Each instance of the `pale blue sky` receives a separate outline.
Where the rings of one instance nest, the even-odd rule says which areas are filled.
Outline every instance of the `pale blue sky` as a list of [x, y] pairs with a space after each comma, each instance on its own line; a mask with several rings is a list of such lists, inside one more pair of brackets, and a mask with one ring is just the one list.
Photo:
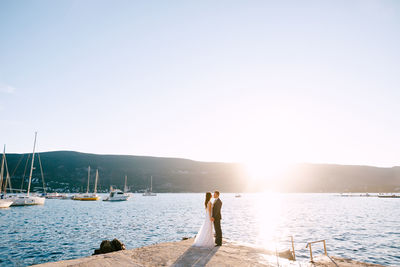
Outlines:
[[240, 161], [262, 165], [267, 162], [278, 165], [284, 162], [317, 162], [387, 166], [400, 165], [400, 1], [392, 1], [118, 1], [13, 1], [1, 0], [0, 8], [0, 143], [7, 143], [8, 152], [29, 152], [32, 146], [34, 131], [38, 131], [39, 150], [75, 150], [84, 152], [179, 157], [210, 161]]

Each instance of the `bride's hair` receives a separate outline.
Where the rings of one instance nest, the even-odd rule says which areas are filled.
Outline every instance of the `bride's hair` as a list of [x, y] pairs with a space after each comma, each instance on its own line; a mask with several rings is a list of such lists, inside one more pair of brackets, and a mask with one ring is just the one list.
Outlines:
[[205, 202], [205, 206], [207, 209], [207, 205], [210, 200], [212, 195], [211, 192], [206, 192]]

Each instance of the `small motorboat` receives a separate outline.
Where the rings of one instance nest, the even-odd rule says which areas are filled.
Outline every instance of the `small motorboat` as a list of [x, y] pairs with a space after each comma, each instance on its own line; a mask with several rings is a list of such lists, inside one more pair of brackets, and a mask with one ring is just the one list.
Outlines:
[[240, 194], [236, 194], [235, 197], [238, 198], [242, 197], [242, 195]]
[[54, 193], [49, 193], [45, 194], [45, 198], [48, 199], [65, 199], [67, 195], [65, 194], [60, 194], [56, 192]]
[[121, 191], [122, 190], [116, 189], [112, 191], [111, 191], [108, 197], [104, 199], [102, 200], [104, 201], [127, 201], [130, 197], [130, 195]]
[[102, 200], [105, 201], [127, 201], [131, 196], [131, 195], [127, 193], [127, 175], [125, 175], [125, 181], [124, 188], [124, 192], [118, 189], [113, 189], [112, 185], [110, 188], [110, 192], [109, 196], [105, 199]]

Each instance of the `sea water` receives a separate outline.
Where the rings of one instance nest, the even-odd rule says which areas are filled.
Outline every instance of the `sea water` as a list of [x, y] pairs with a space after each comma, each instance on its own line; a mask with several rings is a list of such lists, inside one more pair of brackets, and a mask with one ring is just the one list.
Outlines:
[[[162, 242], [178, 241], [185, 237], [192, 237], [196, 234], [204, 219], [204, 194], [161, 194], [145, 197], [136, 193], [128, 202], [85, 202], [69, 200], [56, 200], [47, 199], [44, 206], [14, 207], [0, 210], [0, 266], [22, 266], [83, 257], [91, 255], [104, 239], [119, 238], [129, 249]], [[400, 266], [400, 199], [385, 199], [373, 197], [342, 197], [332, 194], [242, 194], [242, 197], [222, 193], [222, 229], [224, 238], [273, 250], [283, 250], [291, 248], [290, 235], [294, 238], [296, 255], [299, 260], [309, 261], [309, 253], [305, 243], [322, 239], [326, 240], [328, 254], [373, 263], [396, 266]], [[314, 244], [313, 249], [314, 254], [322, 253], [323, 244]]]

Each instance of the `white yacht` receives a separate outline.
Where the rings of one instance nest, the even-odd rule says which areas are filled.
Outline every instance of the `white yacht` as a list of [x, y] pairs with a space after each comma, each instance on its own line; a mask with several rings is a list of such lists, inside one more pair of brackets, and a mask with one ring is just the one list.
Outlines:
[[45, 198], [40, 196], [30, 195], [30, 191], [32, 176], [33, 171], [34, 167], [34, 162], [35, 150], [36, 146], [37, 132], [35, 132], [35, 137], [33, 149], [31, 165], [29, 179], [27, 194], [25, 195], [16, 195], [8, 198], [14, 202], [10, 205], [12, 206], [16, 206], [35, 205], [44, 205], [45, 201]]
[[111, 191], [109, 196], [105, 199], [102, 201], [125, 201], [129, 199], [129, 194], [125, 193], [118, 189], [114, 189], [116, 190]]
[[127, 180], [127, 176], [125, 176], [125, 181], [124, 192], [118, 189], [112, 189], [112, 187], [111, 186], [111, 191], [109, 196], [102, 201], [127, 201], [130, 197], [130, 196], [127, 192], [126, 194], [127, 188], [127, 184], [126, 186]]
[[12, 206], [17, 206], [36, 205], [44, 205], [45, 203], [45, 199], [46, 198], [37, 196], [29, 195], [17, 195], [15, 196], [10, 198], [13, 202], [12, 201]]

